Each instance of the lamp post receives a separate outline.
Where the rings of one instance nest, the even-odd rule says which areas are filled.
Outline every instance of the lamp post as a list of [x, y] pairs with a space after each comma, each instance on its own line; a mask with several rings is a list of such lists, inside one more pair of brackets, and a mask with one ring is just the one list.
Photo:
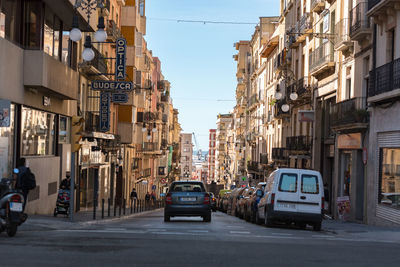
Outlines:
[[[76, 0], [74, 6], [75, 12], [78, 9], [82, 9], [86, 15], [88, 23], [93, 12], [98, 8], [104, 9], [104, 6], [103, 0]], [[95, 54], [92, 48], [92, 43], [90, 35], [86, 35], [85, 40], [84, 46], [85, 48], [82, 53], [82, 57], [84, 61], [90, 61], [94, 59]], [[100, 16], [98, 20], [97, 30], [94, 35], [97, 42], [104, 42], [107, 38], [107, 33], [105, 32], [104, 17]], [[70, 32], [70, 39], [75, 42], [80, 41], [82, 37], [82, 33], [79, 27], [78, 16], [75, 14], [73, 18], [72, 29]]]

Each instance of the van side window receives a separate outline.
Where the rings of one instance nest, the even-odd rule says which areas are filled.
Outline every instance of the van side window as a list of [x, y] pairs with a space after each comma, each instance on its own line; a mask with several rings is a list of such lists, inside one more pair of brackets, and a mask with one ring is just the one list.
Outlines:
[[279, 184], [279, 191], [284, 192], [297, 192], [297, 174], [282, 173]]
[[302, 193], [315, 194], [319, 194], [319, 190], [318, 177], [314, 175], [302, 175], [301, 182], [301, 191]]

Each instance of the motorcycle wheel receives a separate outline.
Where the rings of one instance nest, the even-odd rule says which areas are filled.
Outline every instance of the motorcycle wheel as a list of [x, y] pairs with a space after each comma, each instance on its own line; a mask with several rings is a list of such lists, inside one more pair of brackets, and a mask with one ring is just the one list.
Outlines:
[[16, 235], [17, 229], [17, 224], [13, 223], [9, 223], [11, 224], [6, 228], [7, 235], [10, 237], [12, 237]]

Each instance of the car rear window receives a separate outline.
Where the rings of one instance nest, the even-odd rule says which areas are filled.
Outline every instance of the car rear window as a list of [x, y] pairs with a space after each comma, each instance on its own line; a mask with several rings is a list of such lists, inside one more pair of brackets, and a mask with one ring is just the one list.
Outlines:
[[319, 192], [319, 190], [318, 177], [314, 175], [302, 175], [301, 184], [301, 192], [303, 193], [314, 194], [318, 194]]
[[297, 174], [285, 173], [284, 172], [281, 176], [279, 184], [279, 191], [284, 192], [297, 192]]
[[203, 184], [199, 183], [193, 183], [187, 182], [189, 183], [177, 183], [172, 185], [170, 191], [171, 192], [205, 192], [205, 190]]

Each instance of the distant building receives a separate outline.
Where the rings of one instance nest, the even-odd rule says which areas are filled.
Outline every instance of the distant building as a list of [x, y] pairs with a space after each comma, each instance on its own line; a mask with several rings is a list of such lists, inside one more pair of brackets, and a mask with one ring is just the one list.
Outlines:
[[190, 133], [182, 133], [181, 136], [181, 160], [180, 164], [181, 168], [181, 179], [190, 179], [192, 175], [192, 168], [193, 170], [192, 163], [193, 148], [192, 141], [192, 134]]
[[210, 129], [209, 132], [209, 143], [208, 162], [208, 179], [207, 183], [212, 183], [210, 182], [215, 181], [215, 163], [216, 143], [216, 129]]

